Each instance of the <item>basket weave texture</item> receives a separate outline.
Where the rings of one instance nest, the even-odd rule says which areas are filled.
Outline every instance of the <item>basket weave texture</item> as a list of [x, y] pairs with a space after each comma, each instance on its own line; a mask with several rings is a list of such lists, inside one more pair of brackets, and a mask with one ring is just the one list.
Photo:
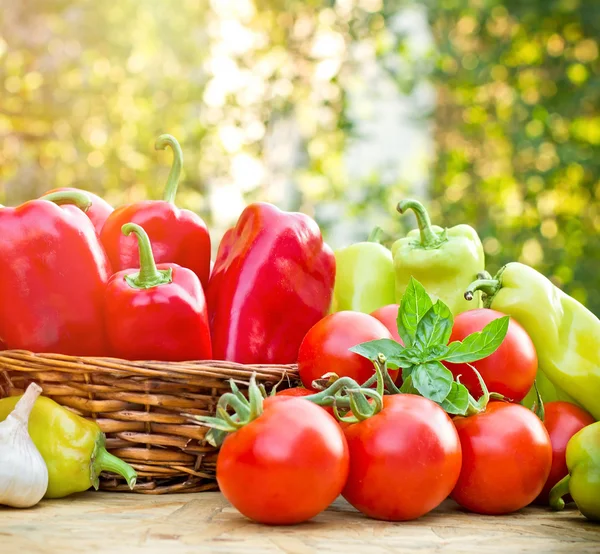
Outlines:
[[[130, 361], [108, 358], [77, 357], [55, 354], [38, 354], [17, 350], [0, 351], [0, 397], [21, 394], [32, 381], [42, 386], [44, 395], [84, 417], [95, 420], [107, 436], [107, 450], [134, 466], [139, 477], [134, 492], [152, 494], [183, 492], [197, 492], [216, 489], [215, 472], [218, 450], [205, 441], [206, 428], [189, 422], [185, 414], [214, 415], [217, 401], [222, 394], [230, 390], [229, 380], [233, 379], [242, 390], [246, 390], [252, 373], [269, 390], [281, 380], [281, 389], [298, 384], [297, 366], [293, 365], [245, 365], [222, 361], [164, 362], [154, 361]], [[129, 491], [125, 481], [111, 474], [101, 474], [100, 489], [115, 491]]]

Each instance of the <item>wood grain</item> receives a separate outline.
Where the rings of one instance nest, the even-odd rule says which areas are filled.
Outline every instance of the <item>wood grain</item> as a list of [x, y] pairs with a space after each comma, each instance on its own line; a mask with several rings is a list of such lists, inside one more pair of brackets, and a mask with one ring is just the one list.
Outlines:
[[385, 554], [400, 552], [444, 552], [471, 553], [510, 552], [596, 554], [600, 551], [600, 525], [589, 522], [573, 507], [557, 514], [545, 508], [531, 507], [509, 516], [480, 516], [464, 512], [450, 500], [433, 512], [417, 521], [393, 524], [366, 519], [341, 499], [309, 523], [291, 527], [266, 527], [244, 519], [217, 491], [198, 494], [176, 494], [151, 497], [131, 494], [88, 492], [62, 500], [44, 501], [33, 509], [25, 510], [0, 509], [0, 554], [54, 554], [91, 553], [162, 554], [214, 553], [275, 554], [336, 553]]

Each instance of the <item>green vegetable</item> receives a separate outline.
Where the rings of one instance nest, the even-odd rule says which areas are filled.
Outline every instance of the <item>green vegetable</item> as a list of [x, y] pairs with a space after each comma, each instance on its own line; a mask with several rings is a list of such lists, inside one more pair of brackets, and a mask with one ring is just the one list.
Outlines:
[[[596, 418], [600, 420], [600, 321], [591, 311], [556, 287], [550, 280], [529, 266], [520, 263], [512, 262], [503, 267], [493, 279], [480, 279], [470, 284], [464, 297], [470, 298], [476, 290], [483, 291], [485, 295], [485, 306], [509, 315], [522, 325], [535, 345], [539, 363], [538, 375], [541, 371], [559, 391], [564, 391]], [[545, 396], [543, 401], [550, 401]]]
[[398, 211], [402, 214], [410, 209], [415, 212], [419, 228], [408, 233], [406, 237], [395, 242], [392, 247], [396, 281], [395, 293], [398, 304], [406, 293], [411, 275], [420, 281], [434, 299], [442, 300], [454, 315], [476, 307], [464, 299], [462, 292], [484, 269], [484, 254], [481, 241], [475, 230], [467, 225], [460, 225], [447, 229], [432, 225], [428, 213], [420, 202], [413, 200], [403, 200], [398, 205]]
[[419, 394], [437, 403], [449, 413], [463, 415], [480, 411], [482, 400], [477, 401], [470, 396], [465, 386], [455, 381], [451, 372], [440, 362], [468, 363], [487, 357], [497, 349], [503, 341], [508, 330], [509, 316], [493, 320], [481, 331], [467, 336], [462, 342], [456, 341], [448, 344], [453, 324], [453, 316], [448, 307], [440, 299], [434, 303], [423, 286], [416, 279], [411, 277], [406, 292], [401, 301], [397, 321], [399, 334], [405, 346], [389, 339], [383, 339], [362, 343], [350, 349], [378, 364], [382, 364], [382, 357], [388, 368], [402, 368], [403, 386], [398, 390], [388, 382], [388, 392], [403, 392]]
[[567, 445], [566, 454], [566, 461], [569, 474], [555, 485], [550, 493], [550, 505], [557, 510], [563, 509], [565, 504], [562, 497], [568, 494], [571, 495], [581, 513], [590, 520], [600, 521], [600, 422], [597, 422], [582, 429], [572, 436]]
[[[93, 486], [97, 489], [99, 476], [102, 471], [117, 473], [125, 478], [132, 489], [135, 483], [137, 475], [133, 468], [123, 461], [109, 453], [105, 448], [105, 436], [95, 422], [87, 420], [66, 409], [49, 398], [41, 396], [35, 401], [29, 420], [28, 430], [33, 442], [43, 458], [48, 470], [48, 486], [45, 498], [60, 498], [78, 492], [82, 492]], [[21, 397], [9, 397], [0, 400], [0, 421], [4, 420], [11, 412]]]
[[369, 313], [383, 306], [394, 303], [395, 299], [394, 268], [391, 251], [379, 243], [381, 228], [375, 228], [366, 242], [360, 242], [335, 251], [336, 267], [336, 275], [332, 306], [331, 312], [349, 310]]

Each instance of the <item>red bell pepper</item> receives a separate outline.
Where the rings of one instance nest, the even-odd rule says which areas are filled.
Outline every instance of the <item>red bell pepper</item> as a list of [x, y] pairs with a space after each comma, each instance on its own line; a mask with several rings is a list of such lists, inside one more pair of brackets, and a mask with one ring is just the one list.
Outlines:
[[[102, 304], [106, 284], [111, 273], [109, 263], [91, 222], [83, 211], [91, 204], [89, 198], [83, 192], [56, 192], [42, 199], [33, 200], [15, 208], [4, 207], [0, 211], [0, 259], [4, 262], [0, 275], [0, 336], [8, 349], [23, 349], [35, 352], [51, 352], [72, 355], [107, 355], [103, 329]], [[75, 204], [58, 207], [59, 202]]]
[[335, 258], [329, 246], [324, 243], [317, 223], [305, 214], [284, 212], [267, 203], [254, 203], [244, 210], [235, 227], [227, 231], [221, 242], [209, 284], [207, 296], [214, 358], [243, 363], [296, 363], [301, 341], [309, 329], [328, 312], [331, 302], [335, 276]]
[[174, 202], [183, 160], [182, 151], [176, 139], [169, 135], [161, 135], [156, 142], [156, 149], [164, 149], [169, 145], [174, 153], [174, 162], [169, 175], [165, 191], [164, 200], [156, 201], [143, 201], [117, 208], [107, 219], [101, 233], [101, 240], [107, 252], [112, 265], [115, 271], [136, 268], [138, 263], [138, 250], [135, 238], [124, 236], [121, 230], [123, 225], [132, 222], [144, 227], [150, 239], [156, 263], [175, 263], [194, 271], [202, 283], [203, 287], [207, 285], [209, 277], [211, 248], [209, 232], [205, 223], [199, 216], [191, 211], [177, 208]]
[[160, 360], [173, 361], [204, 360], [212, 358], [212, 352], [205, 297], [200, 281], [193, 271], [175, 264], [155, 264], [148, 235], [141, 226], [130, 223], [124, 225], [122, 231], [126, 235], [134, 235], [139, 245], [139, 270], [131, 269], [121, 271], [112, 276], [107, 286], [105, 298], [105, 316], [106, 330], [112, 355], [129, 360]]
[[89, 209], [87, 209], [86, 214], [93, 224], [97, 234], [99, 235], [104, 224], [109, 215], [114, 211], [113, 207], [101, 197], [91, 192], [69, 187], [64, 187], [51, 190], [44, 194], [42, 198], [55, 192], [70, 191], [83, 192], [90, 198], [91, 202]]

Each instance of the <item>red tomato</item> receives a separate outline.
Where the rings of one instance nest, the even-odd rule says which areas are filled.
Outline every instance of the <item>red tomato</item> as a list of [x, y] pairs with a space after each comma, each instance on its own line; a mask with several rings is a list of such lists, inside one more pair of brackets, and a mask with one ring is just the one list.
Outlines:
[[[285, 389], [280, 391], [276, 393], [277, 396], [300, 397], [308, 396], [314, 394], [315, 391], [311, 390], [301, 387], [295, 387], [293, 388]], [[332, 406], [323, 406], [322, 408], [326, 411], [331, 415], [334, 416], [334, 412]]]
[[275, 397], [265, 399], [263, 415], [226, 437], [217, 460], [217, 481], [220, 489], [229, 502], [245, 516], [261, 523], [280, 525], [300, 523], [314, 517], [329, 506], [341, 492], [347, 478], [349, 463], [348, 447], [342, 431], [334, 419], [321, 408], [304, 399], [285, 396]]
[[[361, 384], [369, 379], [375, 371], [373, 363], [366, 358], [349, 351], [351, 347], [364, 342], [383, 338], [392, 339], [391, 335], [387, 328], [379, 321], [367, 314], [350, 311], [340, 311], [327, 316], [314, 325], [307, 333], [300, 347], [298, 359], [298, 366], [301, 380], [304, 386], [312, 390], [312, 382], [327, 373], [333, 372], [341, 377], [348, 376]], [[389, 370], [392, 379], [397, 378], [398, 370]]]
[[550, 490], [560, 480], [568, 474], [565, 452], [567, 444], [572, 436], [584, 427], [592, 424], [595, 420], [588, 412], [571, 403], [562, 401], [556, 401], [544, 404], [545, 411], [544, 424], [549, 434], [552, 447], [552, 463], [549, 476], [536, 502], [547, 505]]
[[521, 405], [501, 402], [490, 402], [485, 412], [467, 417], [455, 417], [454, 421], [462, 446], [463, 461], [460, 476], [451, 496], [459, 504], [470, 511], [485, 514], [507, 514], [518, 510], [528, 505], [538, 496], [548, 477], [552, 461], [552, 449], [549, 436], [542, 422], [533, 412]]
[[[538, 361], [535, 348], [529, 336], [520, 324], [511, 318], [506, 337], [498, 349], [491, 355], [481, 360], [476, 361], [471, 364], [479, 371], [490, 392], [500, 393], [508, 399], [517, 402], [521, 401], [532, 387], [536, 374]], [[506, 315], [490, 309], [476, 309], [460, 313], [455, 319], [450, 341], [461, 341], [474, 332], [481, 331], [489, 322]], [[460, 379], [474, 397], [478, 398], [483, 394], [475, 373], [465, 364], [454, 364], [443, 362], [455, 376], [461, 375]]]
[[377, 309], [370, 314], [370, 315], [383, 323], [390, 332], [393, 339], [403, 345], [403, 342], [398, 333], [397, 326], [397, 319], [399, 308], [399, 304], [390, 304]]
[[426, 398], [409, 394], [384, 396], [384, 410], [370, 418], [349, 426], [344, 429], [350, 454], [350, 472], [342, 495], [357, 509], [372, 518], [391, 521], [405, 521], [415, 519], [437, 507], [451, 492], [459, 476], [461, 465], [461, 446], [455, 427], [446, 413], [437, 405]]

